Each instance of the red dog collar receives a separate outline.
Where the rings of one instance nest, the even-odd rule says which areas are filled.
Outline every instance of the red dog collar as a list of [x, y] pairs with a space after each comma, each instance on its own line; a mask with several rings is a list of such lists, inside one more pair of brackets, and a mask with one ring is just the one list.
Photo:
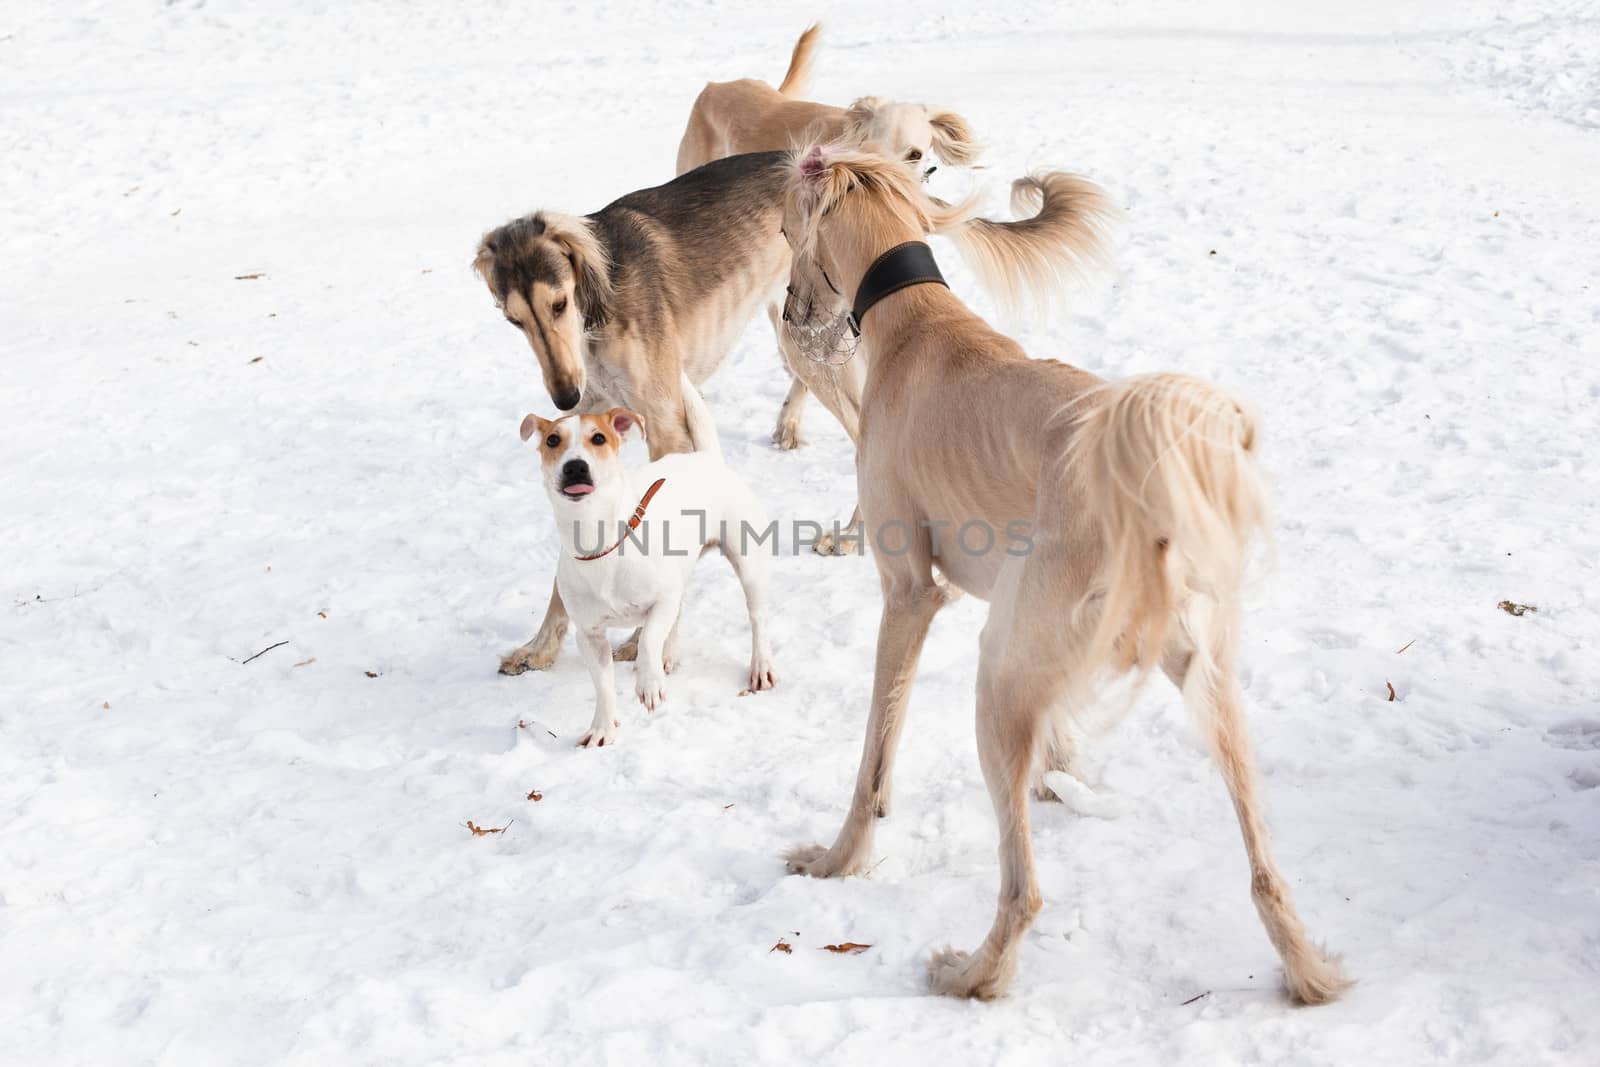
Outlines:
[[627, 522], [627, 529], [613, 545], [598, 553], [575, 557], [579, 561], [589, 561], [604, 557], [619, 547], [631, 532], [639, 527], [647, 508], [652, 499], [665, 482], [665, 478], [659, 478], [649, 487], [639, 503], [633, 515]]

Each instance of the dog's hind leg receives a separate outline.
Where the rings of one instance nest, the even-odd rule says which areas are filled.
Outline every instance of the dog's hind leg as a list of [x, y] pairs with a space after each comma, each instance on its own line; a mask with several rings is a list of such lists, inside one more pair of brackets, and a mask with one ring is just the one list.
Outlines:
[[1003, 994], [1014, 976], [1019, 943], [1042, 907], [1033, 858], [1027, 799], [1035, 742], [1050, 704], [1038, 702], [1042, 694], [1030, 691], [1025, 674], [1006, 669], [1005, 658], [987, 647], [979, 665], [977, 732], [980, 760], [998, 823], [1001, 883], [997, 913], [987, 938], [974, 954], [947, 948], [934, 954], [928, 965], [931, 992], [990, 1000]]
[[749, 691], [761, 691], [775, 687], [778, 681], [767, 633], [768, 562], [758, 545], [754, 552], [746, 552], [742, 532], [736, 536], [738, 543], [730, 544], [728, 538], [722, 541], [721, 548], [735, 572], [744, 591], [751, 630], [752, 649], [748, 685]]
[[517, 675], [529, 670], [546, 670], [554, 664], [568, 628], [569, 617], [559, 591], [553, 581], [551, 595], [545, 618], [538, 632], [530, 641], [502, 657], [499, 671], [504, 674]]
[[1233, 620], [1214, 622], [1213, 613], [1220, 613], [1208, 598], [1196, 597], [1183, 609], [1181, 633], [1163, 662], [1163, 669], [1179, 689], [1210, 746], [1228, 790], [1244, 840], [1250, 867], [1252, 898], [1269, 937], [1283, 961], [1285, 984], [1292, 998], [1304, 1004], [1321, 1004], [1337, 999], [1352, 983], [1344, 974], [1339, 960], [1311, 942], [1296, 912], [1287, 883], [1273, 860], [1259, 800], [1252, 748], [1242, 710], [1242, 699], [1233, 668], [1234, 653], [1227, 640], [1212, 636], [1237, 632]]

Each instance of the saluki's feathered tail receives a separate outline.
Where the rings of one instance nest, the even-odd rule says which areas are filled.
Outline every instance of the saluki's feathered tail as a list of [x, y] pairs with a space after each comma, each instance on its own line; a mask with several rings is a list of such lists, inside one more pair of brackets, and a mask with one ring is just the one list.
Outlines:
[[1242, 584], [1252, 541], [1267, 534], [1265, 495], [1256, 467], [1257, 428], [1253, 416], [1227, 393], [1194, 378], [1168, 372], [1108, 384], [1085, 396], [1067, 457], [1100, 526], [1102, 559], [1088, 610], [1088, 650], [1081, 661], [1090, 673], [1106, 668], [1145, 674], [1160, 666], [1181, 684], [1184, 700], [1209, 745], [1230, 792], [1250, 860], [1252, 897], [1269, 938], [1283, 961], [1286, 987], [1296, 1000], [1310, 1005], [1332, 1001], [1351, 985], [1338, 960], [1310, 940], [1294, 908], [1288, 885], [1271, 857], [1235, 670]]
[[1032, 298], [1040, 301], [1056, 295], [1062, 288], [1105, 266], [1110, 260], [1110, 229], [1118, 212], [1103, 190], [1083, 177], [1063, 172], [1041, 172], [1013, 182], [1012, 207], [1015, 214], [1033, 213], [1010, 223], [977, 217], [964, 210], [936, 231], [952, 239], [980, 280], [1004, 307], [1020, 309]]
[[798, 98], [808, 91], [812, 79], [815, 53], [821, 34], [821, 23], [814, 23], [801, 34], [794, 47], [788, 69], [777, 91], [785, 97]]
[[1169, 645], [1169, 630], [1192, 591], [1205, 595], [1226, 611], [1237, 604], [1251, 541], [1266, 532], [1266, 502], [1255, 464], [1256, 424], [1240, 403], [1212, 385], [1182, 374], [1162, 373], [1106, 384], [1087, 395], [1077, 408], [1068, 461], [1083, 487], [1084, 499], [1095, 501], [1103, 555], [1100, 568], [1098, 619], [1089, 647], [1089, 661], [1117, 672], [1147, 672], [1158, 666]]

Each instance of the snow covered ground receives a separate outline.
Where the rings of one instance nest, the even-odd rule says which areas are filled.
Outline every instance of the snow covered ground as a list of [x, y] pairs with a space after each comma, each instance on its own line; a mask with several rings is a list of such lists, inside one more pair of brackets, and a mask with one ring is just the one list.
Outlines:
[[[694, 0], [428, 4], [6, 2], [0, 16], [0, 988], [1, 1060], [18, 1064], [831, 1062], [1592, 1063], [1600, 1036], [1600, 484], [1593, 452], [1600, 440], [1600, 17], [1589, 0], [1313, 4], [824, 5], [820, 10]], [[870, 559], [783, 558], [775, 568], [777, 692], [738, 699], [747, 641], [736, 582], [720, 562], [702, 566], [665, 712], [627, 717], [619, 748], [577, 752], [592, 695], [572, 644], [552, 673], [498, 677], [497, 655], [531, 635], [547, 593], [556, 543], [519, 418], [552, 410], [525, 345], [503, 325], [466, 263], [482, 230], [541, 205], [583, 211], [668, 177], [689, 103], [707, 78], [780, 77], [794, 36], [816, 14], [829, 23], [815, 96], [842, 103], [863, 92], [927, 100], [963, 111], [990, 145], [984, 172], [936, 176], [941, 191], [1053, 164], [1093, 176], [1128, 209], [1118, 273], [1016, 329], [1031, 349], [1115, 376], [1171, 367], [1227, 383], [1265, 412], [1277, 517], [1278, 561], [1253, 594], [1243, 666], [1278, 853], [1312, 932], [1343, 953], [1360, 986], [1331, 1008], [1292, 1009], [1248, 897], [1244, 857], [1221, 784], [1164, 688], [1087, 746], [1087, 775], [1115, 818], [1039, 804], [1034, 825], [1046, 902], [1009, 999], [983, 1005], [926, 997], [922, 963], [931, 948], [980, 940], [997, 890], [993, 827], [970, 726], [980, 603], [961, 602], [936, 622], [919, 677], [878, 866], [866, 878], [824, 883], [785, 876], [779, 850], [833, 835], [848, 800], [866, 707], [879, 593]], [[786, 520], [839, 516], [854, 493], [848, 442], [818, 406], [807, 412], [808, 449], [781, 454], [767, 440], [785, 387], [763, 322], [706, 389], [731, 461]], [[947, 253], [957, 290], [988, 307]], [[841, 940], [873, 946], [851, 957], [819, 950]]]

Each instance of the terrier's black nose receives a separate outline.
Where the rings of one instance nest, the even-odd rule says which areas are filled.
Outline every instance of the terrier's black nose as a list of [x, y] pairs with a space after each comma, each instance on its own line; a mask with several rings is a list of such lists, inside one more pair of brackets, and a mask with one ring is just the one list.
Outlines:
[[576, 388], [568, 388], [555, 393], [553, 399], [558, 408], [564, 411], [569, 411], [577, 406], [581, 397], [581, 391]]
[[564, 483], [579, 482], [591, 482], [592, 480], [588, 464], [582, 459], [573, 459], [564, 463], [562, 470], [562, 479]]

